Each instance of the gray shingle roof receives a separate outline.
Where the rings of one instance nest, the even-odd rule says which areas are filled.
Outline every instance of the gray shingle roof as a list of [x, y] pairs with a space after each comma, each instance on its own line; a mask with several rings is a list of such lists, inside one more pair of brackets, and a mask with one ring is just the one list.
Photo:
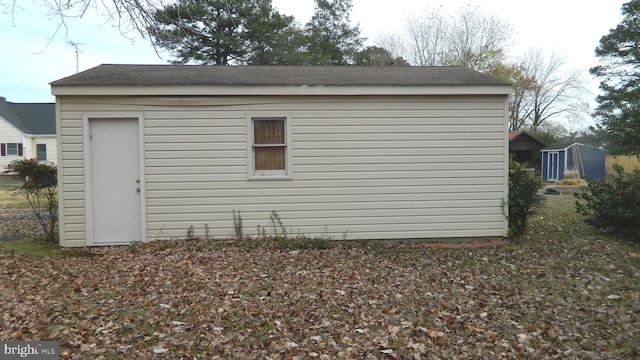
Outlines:
[[115, 86], [122, 85], [145, 86], [184, 85], [220, 86], [351, 86], [466, 86], [470, 85], [489, 86], [496, 85], [501, 86], [512, 85], [503, 80], [462, 67], [367, 67], [345, 66], [240, 66], [184, 65], [126, 65], [104, 64], [74, 75], [51, 82], [51, 86]]
[[55, 124], [55, 103], [16, 103], [8, 102], [0, 98], [0, 116], [9, 122], [25, 134], [36, 135], [52, 135], [56, 133]]

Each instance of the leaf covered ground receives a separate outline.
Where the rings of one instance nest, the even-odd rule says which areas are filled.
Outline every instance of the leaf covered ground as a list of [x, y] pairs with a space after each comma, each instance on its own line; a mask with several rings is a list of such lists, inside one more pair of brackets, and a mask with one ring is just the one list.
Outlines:
[[218, 241], [194, 240], [149, 243], [136, 246], [93, 249], [95, 256], [46, 258], [0, 253], [0, 340], [54, 340], [59, 343], [63, 358], [92, 358], [317, 359], [349, 358], [358, 359], [467, 359], [486, 358], [631, 359], [640, 357], [640, 246], [609, 238], [583, 225], [572, 209], [572, 199], [567, 196], [549, 197], [546, 208], [532, 220], [530, 236], [510, 245], [477, 249], [446, 249], [423, 246], [391, 246], [376, 244], [352, 244], [325, 250], [284, 251], [265, 248], [251, 248]]

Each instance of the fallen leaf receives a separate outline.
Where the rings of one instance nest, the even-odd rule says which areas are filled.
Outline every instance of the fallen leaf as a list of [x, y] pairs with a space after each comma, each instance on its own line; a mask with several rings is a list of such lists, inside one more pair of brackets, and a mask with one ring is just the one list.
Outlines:
[[318, 342], [322, 342], [322, 340], [323, 340], [321, 336], [315, 335], [317, 336], [313, 336], [309, 338], [314, 341], [320, 343]]
[[162, 354], [168, 351], [168, 349], [160, 347], [154, 347], [153, 350], [154, 353], [157, 354]]
[[388, 330], [391, 335], [391, 336], [396, 337], [398, 332], [401, 330], [400, 327], [396, 326], [390, 326]]
[[[639, 273], [637, 251], [624, 242], [599, 240], [595, 230], [576, 221], [573, 200], [566, 203], [570, 221], [563, 221], [554, 202], [553, 216], [531, 217], [530, 240], [492, 249], [434, 249], [411, 242], [402, 245], [420, 250], [395, 251], [395, 245], [384, 243], [371, 247], [351, 244], [325, 250], [302, 250], [295, 256], [273, 247], [273, 242], [247, 244], [223, 240], [158, 241], [120, 247], [91, 248], [91, 257], [38, 259], [0, 251], [0, 292], [3, 298], [0, 313], [0, 339], [30, 340], [49, 337], [65, 345], [59, 357], [67, 359], [83, 353], [87, 358], [160, 359], [267, 359], [379, 359], [560, 358], [624, 357], [638, 332], [640, 288], [636, 280]], [[178, 191], [179, 184], [157, 183], [158, 190]], [[557, 222], [563, 222], [564, 234], [555, 234]], [[371, 209], [372, 213], [383, 215], [387, 209]], [[0, 233], [8, 230], [0, 219]], [[158, 355], [153, 349], [167, 349]], [[0, 218], [7, 211], [0, 208]]]
[[466, 324], [465, 327], [470, 330], [478, 332], [485, 332], [486, 330], [487, 329], [477, 326], [474, 324], [468, 323], [470, 324]]

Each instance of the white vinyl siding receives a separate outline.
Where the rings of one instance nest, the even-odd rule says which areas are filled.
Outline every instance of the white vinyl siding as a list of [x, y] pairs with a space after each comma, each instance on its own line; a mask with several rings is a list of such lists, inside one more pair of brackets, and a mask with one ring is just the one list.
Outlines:
[[36, 144], [46, 144], [47, 148], [47, 162], [57, 163], [57, 143], [55, 135], [29, 135], [23, 133], [7, 121], [0, 117], [0, 143], [6, 143], [23, 144], [23, 156], [14, 155], [2, 157], [0, 155], [0, 171], [3, 171], [6, 166], [12, 161], [21, 158], [29, 159], [36, 158]]
[[27, 149], [24, 155], [28, 158], [37, 158], [37, 149], [38, 145], [42, 145], [46, 147], [46, 163], [50, 163], [57, 164], [57, 150], [56, 152], [57, 145], [55, 136], [38, 136], [33, 138], [29, 139]]
[[[502, 205], [506, 198], [506, 96], [461, 96], [221, 97], [178, 98], [152, 97], [60, 97], [61, 188], [64, 192], [61, 208], [62, 222], [61, 238], [63, 246], [85, 246], [82, 118], [84, 113], [144, 113], [144, 149], [146, 189], [146, 235], [149, 240], [183, 237], [192, 225], [196, 235], [204, 235], [205, 223], [213, 236], [222, 238], [234, 235], [232, 210], [241, 210], [246, 234], [255, 234], [257, 225], [272, 230], [269, 214], [275, 210], [291, 232], [351, 239], [391, 239], [469, 237], [501, 237], [506, 235], [506, 222]], [[286, 113], [291, 130], [291, 171], [296, 177], [290, 181], [252, 181], [247, 179], [247, 163], [249, 156], [247, 118]]]
[[[0, 117], [0, 144], [5, 144], [5, 150], [8, 144], [22, 144], [24, 138], [22, 133], [15, 127], [7, 121], [4, 118]], [[0, 156], [0, 172], [4, 171], [6, 167], [10, 162], [19, 158], [17, 154], [8, 156], [8, 151], [4, 156]]]

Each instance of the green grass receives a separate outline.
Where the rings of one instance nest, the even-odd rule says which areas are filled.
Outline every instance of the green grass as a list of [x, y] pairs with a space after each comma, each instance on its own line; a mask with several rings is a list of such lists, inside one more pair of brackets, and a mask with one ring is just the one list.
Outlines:
[[49, 257], [54, 258], [91, 256], [94, 255], [85, 251], [73, 249], [63, 249], [57, 244], [44, 242], [42, 239], [27, 239], [25, 240], [5, 241], [0, 243], [0, 252], [24, 254], [35, 257]]
[[19, 184], [11, 183], [0, 183], [0, 209], [14, 209], [29, 208], [29, 205], [25, 198], [16, 193], [14, 190], [18, 188]]

